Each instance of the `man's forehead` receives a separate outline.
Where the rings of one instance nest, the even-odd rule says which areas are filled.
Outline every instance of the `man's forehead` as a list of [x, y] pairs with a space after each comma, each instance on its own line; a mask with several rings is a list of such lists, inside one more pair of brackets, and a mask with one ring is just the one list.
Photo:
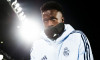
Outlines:
[[45, 11], [41, 14], [46, 15], [44, 14], [48, 15], [55, 14], [57, 13], [57, 10], [48, 10], [46, 11]]

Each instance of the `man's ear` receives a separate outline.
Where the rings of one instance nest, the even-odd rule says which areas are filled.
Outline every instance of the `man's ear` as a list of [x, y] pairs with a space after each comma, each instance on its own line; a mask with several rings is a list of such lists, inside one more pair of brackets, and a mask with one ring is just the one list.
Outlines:
[[64, 17], [62, 17], [62, 23], [64, 23]]

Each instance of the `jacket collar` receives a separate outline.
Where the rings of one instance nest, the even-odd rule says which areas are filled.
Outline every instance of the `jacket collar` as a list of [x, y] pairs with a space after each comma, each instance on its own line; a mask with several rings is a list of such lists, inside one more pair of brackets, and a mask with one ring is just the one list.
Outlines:
[[41, 37], [41, 38], [45, 40], [47, 42], [51, 43], [55, 43], [59, 44], [59, 43], [63, 42], [64, 38], [66, 38], [71, 32], [75, 30], [70, 24], [64, 24], [65, 26], [64, 33], [63, 31], [62, 35], [55, 40], [54, 41], [48, 38], [44, 32], [43, 30]]

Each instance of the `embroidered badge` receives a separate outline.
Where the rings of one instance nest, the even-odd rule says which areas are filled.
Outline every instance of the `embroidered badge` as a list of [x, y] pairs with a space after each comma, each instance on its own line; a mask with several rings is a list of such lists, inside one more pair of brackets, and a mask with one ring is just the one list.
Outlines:
[[63, 54], [64, 56], [68, 56], [70, 52], [68, 48], [66, 47], [65, 46]]
[[45, 56], [40, 60], [47, 60], [47, 57]]

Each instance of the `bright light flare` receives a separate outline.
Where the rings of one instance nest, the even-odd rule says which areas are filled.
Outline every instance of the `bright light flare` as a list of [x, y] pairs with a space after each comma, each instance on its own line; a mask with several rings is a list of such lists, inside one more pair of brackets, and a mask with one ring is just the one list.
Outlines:
[[[36, 40], [39, 39], [40, 36], [39, 36], [41, 31], [40, 24], [37, 21], [34, 21], [34, 19], [32, 20], [31, 19], [28, 19], [28, 20], [24, 21], [23, 25], [19, 27], [18, 25], [18, 28], [20, 28], [20, 31], [19, 31], [23, 41], [22, 42], [24, 42], [24, 43], [29, 44], [35, 41]], [[35, 20], [36, 20], [36, 19]]]
[[3, 55], [0, 54], [0, 60], [4, 59], [3, 58]]
[[20, 6], [17, 10], [17, 14], [18, 13], [23, 10], [22, 9]]
[[19, 6], [20, 8], [20, 4], [18, 3], [16, 3], [15, 8], [16, 10]]

